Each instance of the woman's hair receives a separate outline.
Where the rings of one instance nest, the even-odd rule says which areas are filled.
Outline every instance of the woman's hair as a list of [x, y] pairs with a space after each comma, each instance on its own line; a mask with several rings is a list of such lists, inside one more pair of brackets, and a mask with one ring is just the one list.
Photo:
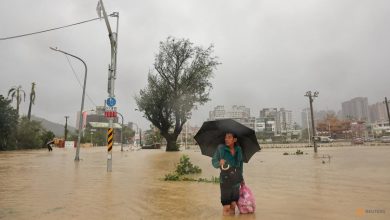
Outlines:
[[230, 131], [226, 131], [225, 135], [228, 134], [232, 134], [233, 138], [237, 138], [237, 136], [234, 132]]

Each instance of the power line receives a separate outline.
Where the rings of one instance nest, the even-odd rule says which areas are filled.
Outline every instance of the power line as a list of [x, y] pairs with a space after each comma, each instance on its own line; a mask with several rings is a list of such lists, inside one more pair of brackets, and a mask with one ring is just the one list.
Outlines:
[[[64, 54], [64, 55], [66, 58], [68, 62], [68, 63], [70, 66], [73, 73], [81, 88], [83, 88], [83, 87], [80, 80], [77, 75], [67, 55]], [[90, 102], [95, 106], [97, 106], [96, 104], [88, 94], [86, 92], [86, 95]]]
[[63, 26], [49, 29], [44, 30], [30, 33], [19, 35], [9, 37], [1, 38], [0, 39], [1, 40], [7, 40], [17, 38], [33, 35], [42, 33], [51, 31], [65, 28], [81, 24], [89, 22], [100, 19], [101, 18], [95, 18], [93, 19], [87, 20], [75, 23], [68, 25]]

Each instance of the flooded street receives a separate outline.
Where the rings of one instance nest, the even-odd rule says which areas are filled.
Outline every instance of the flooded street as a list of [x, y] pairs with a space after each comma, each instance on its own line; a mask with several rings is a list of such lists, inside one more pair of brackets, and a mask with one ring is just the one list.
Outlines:
[[[0, 152], [0, 219], [301, 219], [390, 219], [390, 146], [364, 147], [344, 147], [318, 148], [318, 155], [314, 156], [312, 149], [302, 148], [304, 155], [283, 155], [284, 152], [293, 153], [298, 149], [265, 149], [255, 155], [248, 164], [244, 164], [244, 177], [248, 186], [252, 189], [256, 199], [257, 209], [254, 215], [237, 215], [233, 217], [222, 217], [219, 196], [219, 184], [191, 182], [166, 182], [162, 180], [165, 174], [174, 170], [175, 166], [182, 154], [189, 155], [191, 162], [201, 168], [203, 172], [197, 177], [210, 178], [219, 175], [219, 171], [211, 166], [211, 157], [202, 156], [198, 150], [187, 150], [179, 152], [167, 153], [162, 150], [145, 150], [120, 152], [120, 147], [115, 146], [113, 154], [113, 173], [106, 173], [106, 148], [82, 148], [80, 152], [81, 162], [74, 163], [75, 149], [54, 149], [52, 153], [46, 150], [30, 151]], [[321, 157], [331, 155], [330, 159]]]

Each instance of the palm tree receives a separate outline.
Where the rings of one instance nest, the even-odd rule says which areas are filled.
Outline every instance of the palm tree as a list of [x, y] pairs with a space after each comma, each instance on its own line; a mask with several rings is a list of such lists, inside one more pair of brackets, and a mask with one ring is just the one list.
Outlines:
[[29, 121], [31, 118], [31, 109], [33, 104], [35, 104], [35, 96], [36, 98], [35, 91], [35, 84], [36, 86], [35, 82], [32, 82], [32, 86], [30, 94], [30, 100], [28, 112], [28, 115], [27, 116]]
[[16, 101], [16, 109], [18, 116], [19, 114], [19, 107], [22, 100], [22, 93], [23, 95], [23, 101], [25, 101], [26, 94], [25, 92], [20, 85], [18, 86], [13, 86], [8, 92], [8, 99], [11, 95], [11, 100], [12, 102], [15, 97]]

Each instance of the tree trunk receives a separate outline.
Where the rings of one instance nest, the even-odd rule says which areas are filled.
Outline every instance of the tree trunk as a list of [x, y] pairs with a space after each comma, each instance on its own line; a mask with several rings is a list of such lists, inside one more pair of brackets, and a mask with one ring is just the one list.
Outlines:
[[177, 135], [171, 134], [173, 135], [169, 134], [164, 136], [167, 142], [166, 152], [171, 151], [179, 151], [179, 147], [177, 145]]
[[17, 90], [16, 100], [17, 102], [17, 110], [16, 108], [17, 112], [18, 118], [19, 116], [19, 106], [21, 99], [20, 101], [20, 97], [19, 90]]
[[30, 96], [30, 100], [28, 112], [28, 117], [27, 115], [29, 121], [31, 118], [31, 111], [32, 105], [31, 94]]

